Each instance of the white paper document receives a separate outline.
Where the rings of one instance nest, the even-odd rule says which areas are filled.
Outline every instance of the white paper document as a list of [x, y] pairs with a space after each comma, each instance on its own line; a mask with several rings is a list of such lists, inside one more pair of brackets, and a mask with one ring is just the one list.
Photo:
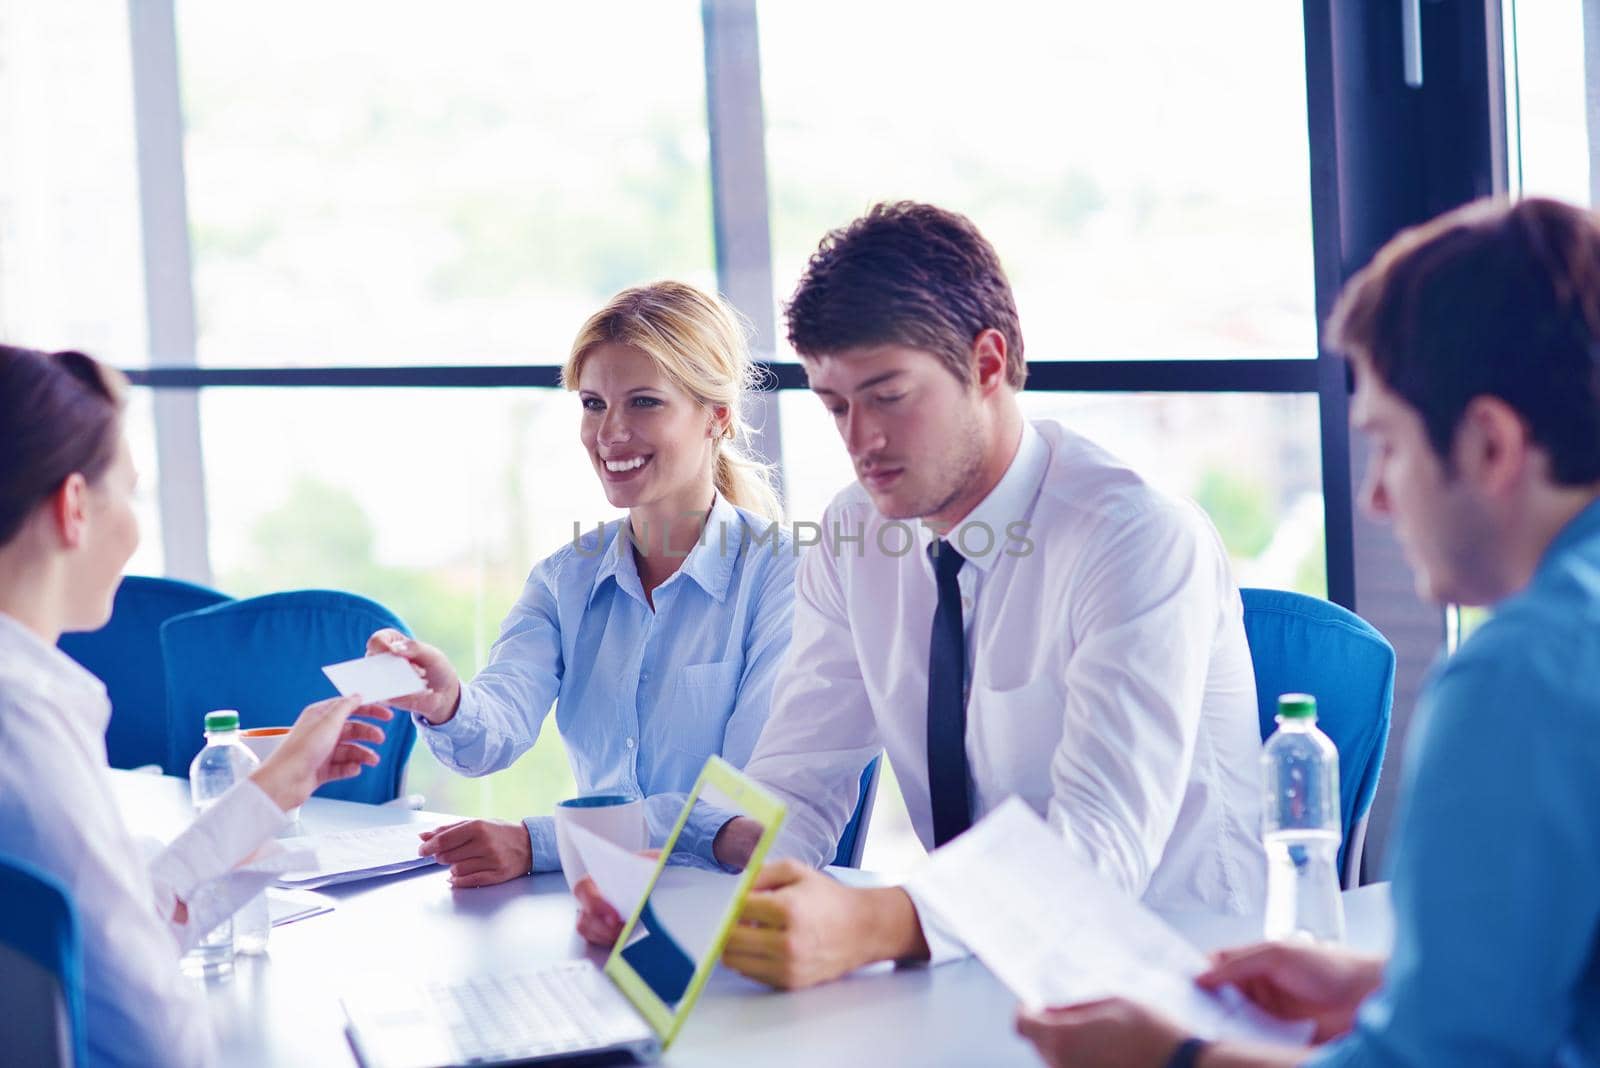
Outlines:
[[[739, 876], [682, 865], [668, 865], [651, 891], [650, 882], [658, 861], [630, 852], [578, 825], [568, 825], [567, 829], [601, 895], [626, 922], [650, 889], [651, 904], [657, 924], [692, 958], [701, 957], [717, 935]], [[646, 935], [646, 928], [636, 927], [631, 938], [638, 940]]]
[[417, 855], [421, 843], [419, 832], [428, 828], [424, 825], [412, 823], [281, 839], [281, 845], [291, 849], [299, 848], [314, 851], [314, 864], [284, 872], [275, 882], [282, 887], [308, 889], [399, 872], [435, 863], [434, 857]]
[[426, 685], [409, 661], [390, 653], [382, 653], [326, 666], [321, 669], [343, 696], [359, 694], [367, 703], [378, 703], [426, 689]]
[[314, 866], [318, 863], [315, 851], [306, 839], [286, 838], [269, 840], [233, 869], [237, 873], [264, 875], [277, 875]]
[[1263, 1013], [1232, 988], [1215, 995], [1199, 989], [1192, 980], [1210, 965], [1206, 957], [1150, 910], [1114, 886], [1070, 850], [1066, 842], [1020, 799], [1011, 798], [958, 838], [934, 852], [911, 881], [921, 897], [1003, 983], [1030, 1007], [1058, 1006], [1122, 995], [1164, 1013], [1204, 1039], [1227, 1038], [1305, 1044], [1313, 1030], [1310, 1023], [1289, 1024]]
[[273, 887], [266, 890], [271, 927], [281, 926], [331, 911], [336, 907], [335, 899], [307, 890], [292, 890]]
[[628, 851], [575, 823], [567, 825], [566, 831], [580, 855], [586, 869], [603, 898], [626, 920], [644, 896], [658, 861]]

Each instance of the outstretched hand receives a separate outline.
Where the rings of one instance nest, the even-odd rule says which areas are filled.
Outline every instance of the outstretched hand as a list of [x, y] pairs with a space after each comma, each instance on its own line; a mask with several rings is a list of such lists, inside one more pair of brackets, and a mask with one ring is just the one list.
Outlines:
[[390, 653], [408, 661], [427, 686], [427, 690], [390, 699], [389, 705], [419, 714], [435, 725], [444, 723], [454, 715], [460, 700], [461, 686], [459, 677], [446, 655], [434, 646], [412, 639], [394, 628], [383, 628], [368, 637], [366, 656]]
[[313, 791], [324, 783], [353, 777], [380, 761], [377, 752], [364, 743], [381, 744], [386, 734], [380, 726], [368, 720], [389, 721], [394, 714], [382, 705], [363, 704], [358, 696], [332, 698], [306, 707], [283, 742], [251, 777], [284, 811], [303, 804]]

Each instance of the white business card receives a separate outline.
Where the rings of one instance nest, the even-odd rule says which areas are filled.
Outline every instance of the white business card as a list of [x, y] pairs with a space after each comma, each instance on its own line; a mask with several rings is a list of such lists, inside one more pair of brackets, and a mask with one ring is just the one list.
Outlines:
[[326, 666], [321, 669], [343, 696], [359, 694], [366, 703], [378, 703], [427, 689], [425, 683], [408, 660], [391, 653], [382, 653]]

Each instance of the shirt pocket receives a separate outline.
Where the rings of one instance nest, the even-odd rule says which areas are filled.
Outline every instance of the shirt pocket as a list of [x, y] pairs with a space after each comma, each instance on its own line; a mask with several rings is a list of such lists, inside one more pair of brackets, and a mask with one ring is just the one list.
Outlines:
[[987, 812], [1013, 793], [1018, 795], [1040, 812], [1052, 794], [1050, 767], [1063, 730], [1065, 703], [1062, 688], [1047, 674], [1015, 687], [999, 689], [974, 684], [968, 700], [969, 750], [973, 759], [972, 770], [979, 810]]
[[735, 706], [743, 666], [740, 660], [688, 666], [679, 670], [663, 726], [666, 746], [691, 762], [694, 775], [698, 773], [707, 756], [720, 753], [727, 723]]

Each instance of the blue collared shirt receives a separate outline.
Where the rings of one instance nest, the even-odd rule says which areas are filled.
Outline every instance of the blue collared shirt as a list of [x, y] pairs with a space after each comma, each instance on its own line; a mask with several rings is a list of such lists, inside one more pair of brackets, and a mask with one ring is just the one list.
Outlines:
[[1381, 990], [1362, 1007], [1354, 1030], [1314, 1063], [1328, 1065], [1435, 1066], [1600, 1066], [1600, 507], [1597, 502], [1578, 515], [1551, 544], [1526, 590], [1505, 601], [1453, 658], [1438, 666], [1422, 697], [1408, 750], [1393, 877], [1396, 941]]
[[[414, 716], [427, 743], [442, 764], [473, 777], [506, 768], [534, 744], [552, 701], [579, 792], [644, 797], [652, 846], [662, 845], [708, 755], [718, 754], [740, 768], [747, 762], [768, 715], [774, 674], [790, 640], [795, 552], [787, 532], [769, 539], [769, 522], [733, 506], [718, 494], [699, 543], [647, 603], [629, 539], [617, 536], [625, 520], [616, 520], [577, 539], [534, 567], [481, 672], [464, 687], [456, 716], [437, 728]], [[535, 872], [559, 869], [552, 817], [527, 818]], [[686, 827], [676, 848], [710, 861], [714, 822], [696, 820]]]

